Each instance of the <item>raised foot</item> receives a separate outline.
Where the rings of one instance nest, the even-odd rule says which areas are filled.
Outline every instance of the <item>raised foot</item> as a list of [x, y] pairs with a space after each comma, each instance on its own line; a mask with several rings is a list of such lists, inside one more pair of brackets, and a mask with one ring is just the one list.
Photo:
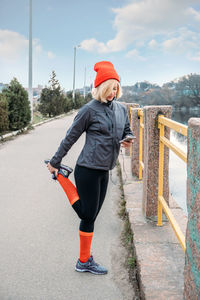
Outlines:
[[[73, 171], [73, 169], [68, 166], [64, 165], [65, 164], [60, 164], [60, 165], [59, 169], [58, 174], [62, 174], [64, 177], [68, 178], [68, 177]], [[47, 164], [51, 161], [48, 159], [44, 160], [45, 163]], [[56, 180], [56, 176], [53, 174], [52, 178]]]

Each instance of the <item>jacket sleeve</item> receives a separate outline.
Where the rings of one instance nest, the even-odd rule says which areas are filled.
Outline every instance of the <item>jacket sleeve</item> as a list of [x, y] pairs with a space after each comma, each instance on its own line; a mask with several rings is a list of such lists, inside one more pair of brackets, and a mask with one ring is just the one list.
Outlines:
[[126, 114], [126, 119], [125, 123], [124, 130], [123, 134], [122, 139], [126, 137], [127, 135], [130, 136], [134, 136], [134, 135], [130, 127], [130, 124], [127, 112], [125, 112]]
[[84, 131], [86, 131], [90, 123], [90, 113], [89, 109], [87, 105], [84, 105], [79, 111], [75, 117], [73, 122], [71, 126], [67, 131], [65, 138], [61, 141], [60, 145], [57, 151], [51, 159], [50, 162], [51, 165], [56, 168], [59, 168], [62, 158], [65, 156], [72, 146], [78, 139]]

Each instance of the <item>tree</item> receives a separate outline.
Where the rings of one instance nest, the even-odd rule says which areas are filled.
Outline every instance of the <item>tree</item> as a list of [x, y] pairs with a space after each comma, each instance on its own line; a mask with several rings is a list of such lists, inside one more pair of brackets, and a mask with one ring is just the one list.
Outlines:
[[73, 105], [72, 100], [66, 96], [65, 96], [64, 111], [66, 113], [70, 111], [71, 109], [72, 111]]
[[48, 82], [50, 85], [50, 89], [55, 90], [58, 88], [60, 90], [61, 89], [60, 86], [59, 82], [56, 78], [56, 74], [54, 70], [52, 72], [52, 76]]
[[50, 86], [43, 89], [41, 95], [40, 99], [40, 103], [38, 107], [38, 110], [44, 115], [48, 115], [49, 117], [61, 114], [61, 113], [70, 111], [72, 109], [77, 109], [79, 108], [86, 103], [92, 99], [91, 95], [87, 95], [84, 100], [84, 98], [80, 93], [76, 93], [74, 101], [73, 102], [72, 91], [67, 92], [66, 96], [64, 94], [57, 79], [56, 80], [56, 75], [55, 71], [52, 71], [52, 73], [51, 77], [49, 81]]
[[8, 87], [2, 91], [2, 93], [8, 100], [9, 121], [9, 126], [10, 130], [18, 130], [23, 128], [28, 125], [31, 119], [31, 112], [28, 97], [28, 93], [18, 81], [15, 77], [10, 83]]
[[88, 93], [85, 98], [85, 102], [87, 103], [92, 100], [92, 94], [90, 93]]
[[191, 104], [196, 105], [200, 105], [200, 75], [198, 74], [192, 74], [185, 76], [180, 79], [179, 80], [176, 86], [176, 88], [179, 93], [179, 97], [186, 98], [191, 101]]
[[85, 98], [79, 93], [81, 92], [76, 92], [75, 94], [75, 98], [73, 101], [72, 91], [68, 91], [67, 94], [67, 98], [69, 102], [69, 105], [71, 105], [71, 110], [72, 108], [77, 109], [79, 108], [88, 102], [92, 99], [92, 97], [91, 93], [88, 93]]
[[58, 115], [64, 112], [65, 110], [65, 101], [66, 103], [65, 97], [62, 91], [59, 83], [57, 79], [56, 80], [56, 75], [55, 71], [52, 71], [52, 73], [51, 77], [49, 81], [50, 86], [46, 88], [43, 89], [41, 94], [39, 107], [38, 108], [40, 112], [44, 115], [48, 115], [49, 117]]
[[85, 100], [83, 96], [80, 95], [80, 93], [76, 93], [75, 95], [74, 104], [74, 106], [73, 104], [74, 109], [78, 109], [79, 108], [85, 104]]
[[49, 115], [50, 118], [51, 116], [51, 90], [48, 88], [44, 88], [41, 93], [40, 100], [40, 104], [38, 106], [38, 110], [44, 115]]
[[9, 117], [8, 106], [8, 102], [5, 96], [6, 95], [4, 95], [0, 93], [0, 134], [9, 129]]

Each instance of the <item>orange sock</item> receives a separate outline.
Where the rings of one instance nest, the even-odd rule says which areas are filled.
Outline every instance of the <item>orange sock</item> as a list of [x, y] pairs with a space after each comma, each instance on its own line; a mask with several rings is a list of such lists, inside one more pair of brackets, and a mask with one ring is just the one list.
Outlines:
[[91, 244], [93, 236], [93, 232], [84, 232], [79, 230], [80, 242], [80, 261], [84, 263], [84, 262], [88, 261], [89, 258], [91, 254], [90, 252], [91, 248]]
[[78, 199], [79, 201], [79, 198], [76, 187], [75, 186], [69, 179], [64, 177], [63, 175], [59, 174], [58, 173], [57, 179], [62, 187], [68, 198], [71, 205], [73, 205]]

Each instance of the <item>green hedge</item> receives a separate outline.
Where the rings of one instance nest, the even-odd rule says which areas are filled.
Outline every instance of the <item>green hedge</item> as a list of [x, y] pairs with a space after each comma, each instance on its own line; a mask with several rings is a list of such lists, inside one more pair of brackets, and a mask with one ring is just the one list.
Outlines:
[[29, 123], [31, 119], [31, 112], [28, 98], [28, 94], [27, 92], [18, 81], [15, 77], [10, 83], [8, 87], [2, 91], [2, 97], [6, 97], [8, 105], [9, 128], [9, 130], [18, 130], [23, 128], [27, 126]]

